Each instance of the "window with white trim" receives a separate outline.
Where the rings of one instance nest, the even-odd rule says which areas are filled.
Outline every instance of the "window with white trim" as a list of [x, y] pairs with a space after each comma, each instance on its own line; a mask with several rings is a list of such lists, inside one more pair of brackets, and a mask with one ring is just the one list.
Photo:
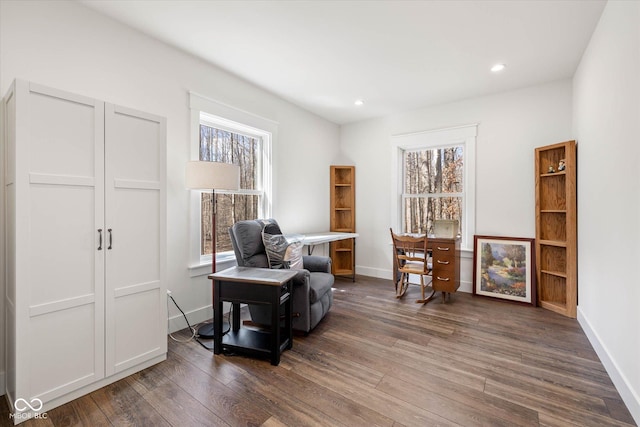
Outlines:
[[[240, 189], [232, 191], [216, 189], [216, 257], [219, 261], [234, 257], [228, 230], [236, 221], [271, 217], [271, 148], [277, 128], [276, 123], [190, 92], [191, 101], [193, 134], [192, 139], [192, 160], [224, 162], [237, 165], [240, 169]], [[191, 237], [191, 264], [193, 268], [211, 263], [212, 245], [212, 191], [192, 192]]]
[[[260, 218], [264, 215], [262, 207], [265, 196], [262, 175], [263, 136], [245, 131], [240, 126], [228, 127], [221, 125], [219, 118], [201, 112], [200, 124], [199, 155], [199, 161], [211, 161], [234, 164], [240, 167], [240, 190], [216, 190], [216, 253], [229, 252], [233, 250], [229, 235], [228, 230], [236, 221]], [[212, 256], [212, 213], [211, 192], [203, 192], [201, 196], [200, 211], [200, 257]]]
[[475, 172], [475, 141], [477, 125], [392, 136], [395, 167], [394, 172], [396, 183], [395, 204], [395, 227], [403, 233], [432, 234], [434, 221], [441, 219], [459, 220], [459, 233], [462, 239], [461, 246], [470, 250], [473, 238], [475, 218], [475, 196], [473, 180]]

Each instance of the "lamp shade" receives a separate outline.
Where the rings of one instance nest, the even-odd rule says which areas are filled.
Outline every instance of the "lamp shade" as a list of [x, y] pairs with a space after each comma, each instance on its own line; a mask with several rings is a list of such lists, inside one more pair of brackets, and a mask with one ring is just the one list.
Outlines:
[[240, 186], [240, 170], [239, 166], [227, 163], [204, 161], [189, 161], [186, 166], [186, 186], [190, 189], [205, 189], [238, 190]]

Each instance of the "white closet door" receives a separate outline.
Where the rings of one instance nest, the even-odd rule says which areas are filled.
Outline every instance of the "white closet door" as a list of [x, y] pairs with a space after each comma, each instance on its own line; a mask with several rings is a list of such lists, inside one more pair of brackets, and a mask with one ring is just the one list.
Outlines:
[[105, 103], [105, 126], [106, 168], [105, 173], [107, 246], [106, 285], [106, 373], [110, 375], [134, 366], [151, 358], [165, 354], [167, 349], [166, 286], [164, 282], [166, 220], [165, 183], [166, 124], [164, 118]]
[[99, 231], [104, 221], [104, 104], [95, 100], [26, 82], [17, 82], [17, 106], [15, 183], [16, 187], [16, 231], [19, 236], [16, 246], [16, 344], [18, 384], [17, 397], [50, 400], [104, 377], [104, 251], [99, 251]]

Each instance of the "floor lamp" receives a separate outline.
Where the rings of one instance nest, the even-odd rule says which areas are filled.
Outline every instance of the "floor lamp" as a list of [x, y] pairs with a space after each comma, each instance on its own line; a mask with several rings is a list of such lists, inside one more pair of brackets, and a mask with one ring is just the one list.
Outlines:
[[[238, 190], [240, 181], [240, 168], [235, 165], [226, 163], [206, 161], [189, 161], [186, 166], [186, 184], [187, 188], [197, 190], [212, 190], [212, 199], [211, 197], [212, 208], [212, 272], [216, 273], [216, 211], [215, 190]], [[210, 339], [214, 337], [213, 326], [213, 322], [201, 326], [198, 330], [198, 334], [201, 338]], [[214, 293], [212, 284], [212, 304]]]

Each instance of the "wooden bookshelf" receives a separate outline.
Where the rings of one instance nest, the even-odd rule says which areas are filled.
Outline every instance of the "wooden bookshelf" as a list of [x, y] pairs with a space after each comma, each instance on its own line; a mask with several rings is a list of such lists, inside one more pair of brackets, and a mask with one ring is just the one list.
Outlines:
[[[576, 193], [577, 165], [575, 140], [541, 147], [535, 149], [536, 245], [536, 270], [538, 305], [569, 317], [575, 318], [577, 313], [577, 212]], [[560, 170], [559, 163], [564, 160], [564, 170]]]
[[[355, 206], [355, 166], [330, 166], [330, 231], [345, 232], [355, 232], [355, 219], [356, 215]], [[347, 239], [330, 243], [330, 256], [332, 259], [332, 273], [337, 276], [355, 276], [355, 239]]]

